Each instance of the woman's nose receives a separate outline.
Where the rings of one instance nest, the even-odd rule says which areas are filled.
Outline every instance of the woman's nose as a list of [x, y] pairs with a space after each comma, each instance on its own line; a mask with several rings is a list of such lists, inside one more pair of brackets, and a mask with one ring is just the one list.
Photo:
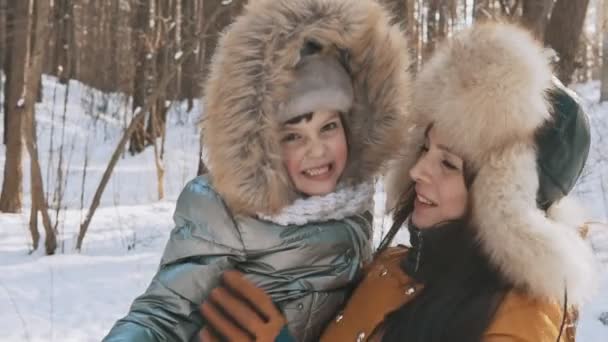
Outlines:
[[428, 168], [428, 162], [426, 157], [427, 155], [423, 153], [418, 159], [415, 165], [410, 169], [409, 173], [411, 178], [416, 182], [430, 182], [431, 177]]

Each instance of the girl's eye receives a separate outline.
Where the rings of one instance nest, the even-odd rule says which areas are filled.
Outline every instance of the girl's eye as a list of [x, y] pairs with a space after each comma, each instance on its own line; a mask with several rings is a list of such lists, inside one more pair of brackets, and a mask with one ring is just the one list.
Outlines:
[[425, 144], [426, 145], [421, 145], [420, 148], [420, 152], [423, 153], [427, 153], [429, 151], [429, 147]]
[[331, 122], [322, 127], [322, 130], [323, 132], [333, 130], [338, 128], [338, 124], [335, 122]]
[[281, 142], [292, 142], [297, 140], [301, 138], [300, 137], [298, 134], [294, 133], [288, 133], [290, 134], [286, 134], [281, 140]]

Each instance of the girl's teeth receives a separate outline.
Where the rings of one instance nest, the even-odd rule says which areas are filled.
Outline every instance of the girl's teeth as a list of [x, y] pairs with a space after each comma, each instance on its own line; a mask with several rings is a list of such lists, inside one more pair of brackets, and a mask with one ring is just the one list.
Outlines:
[[305, 173], [310, 176], [317, 176], [326, 173], [329, 169], [328, 165], [324, 167], [318, 168], [306, 170]]

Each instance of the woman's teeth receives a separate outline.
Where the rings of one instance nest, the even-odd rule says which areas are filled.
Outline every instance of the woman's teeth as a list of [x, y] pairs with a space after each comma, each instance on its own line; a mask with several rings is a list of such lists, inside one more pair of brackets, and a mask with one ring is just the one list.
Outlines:
[[318, 176], [326, 173], [329, 172], [330, 167], [327, 165], [322, 167], [309, 169], [304, 171], [305, 174], [309, 176]]
[[417, 195], [417, 197], [418, 201], [424, 204], [430, 205], [434, 206], [436, 204], [426, 198], [421, 196], [422, 195]]

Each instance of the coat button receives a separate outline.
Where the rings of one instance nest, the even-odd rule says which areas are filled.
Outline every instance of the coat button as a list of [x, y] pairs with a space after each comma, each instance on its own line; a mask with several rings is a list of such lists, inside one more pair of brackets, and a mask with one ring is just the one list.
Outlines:
[[415, 286], [411, 285], [413, 286], [408, 286], [405, 291], [405, 294], [409, 296], [413, 295], [416, 291], [416, 290]]
[[305, 306], [301, 303], [300, 302], [297, 306], [298, 310], [302, 311], [304, 307]]
[[335, 322], [338, 323], [342, 321], [344, 317], [343, 313], [341, 313], [337, 315], [335, 319]]
[[360, 342], [364, 341], [365, 337], [365, 333], [363, 332], [359, 332], [356, 339], [356, 342]]
[[380, 274], [380, 276], [384, 277], [385, 276], [388, 274], [388, 270], [387, 269], [383, 269]]

